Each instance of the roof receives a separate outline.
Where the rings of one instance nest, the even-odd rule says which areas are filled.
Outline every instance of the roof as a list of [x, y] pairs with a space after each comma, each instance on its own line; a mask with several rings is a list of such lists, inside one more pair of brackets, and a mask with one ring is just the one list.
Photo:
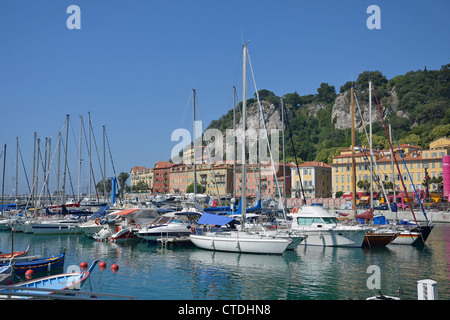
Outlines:
[[[299, 167], [320, 167], [331, 168], [331, 165], [327, 164], [328, 163], [314, 161], [310, 161], [299, 165]], [[290, 165], [291, 168], [296, 168], [296, 165]]]

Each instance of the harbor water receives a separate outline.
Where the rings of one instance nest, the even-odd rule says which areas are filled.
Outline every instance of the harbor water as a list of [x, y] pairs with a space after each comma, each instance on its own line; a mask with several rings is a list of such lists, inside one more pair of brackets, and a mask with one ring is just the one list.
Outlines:
[[[396, 296], [399, 288], [403, 289], [402, 300], [417, 300], [417, 280], [432, 279], [438, 283], [439, 300], [450, 300], [450, 224], [436, 224], [425, 245], [416, 246], [402, 245], [390, 245], [379, 248], [341, 248], [300, 246], [294, 251], [287, 251], [281, 256], [227, 253], [202, 250], [192, 245], [167, 247], [138, 241], [123, 244], [96, 241], [81, 234], [73, 235], [39, 235], [14, 233], [14, 250], [23, 250], [31, 243], [30, 255], [49, 256], [59, 254], [66, 248], [65, 271], [84, 262], [90, 263], [96, 259], [106, 262], [107, 266], [102, 270], [97, 266], [81, 290], [133, 296], [140, 300], [346, 300], [363, 300], [380, 292], [386, 295]], [[11, 231], [2, 231], [0, 235], [0, 252], [11, 252]], [[367, 268], [376, 265], [379, 269], [379, 288], [368, 288], [369, 277], [373, 274]], [[113, 263], [119, 266], [118, 272], [113, 272], [110, 268]], [[34, 278], [47, 275], [35, 273]], [[15, 281], [23, 280], [16, 276]]]

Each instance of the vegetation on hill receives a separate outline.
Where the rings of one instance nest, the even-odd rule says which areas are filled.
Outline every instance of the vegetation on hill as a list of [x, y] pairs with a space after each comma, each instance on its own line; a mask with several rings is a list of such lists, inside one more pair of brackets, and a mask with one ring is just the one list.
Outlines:
[[[339, 95], [344, 95], [352, 86], [359, 102], [369, 101], [368, 82], [372, 81], [386, 124], [391, 124], [394, 133], [400, 144], [410, 143], [427, 149], [430, 142], [438, 138], [450, 135], [450, 64], [442, 66], [440, 70], [425, 70], [411, 71], [388, 80], [380, 71], [365, 71], [360, 74], [355, 82], [348, 81], [339, 88], [339, 94], [334, 87], [325, 82], [321, 84], [316, 93], [302, 96], [295, 92], [284, 95], [284, 102], [288, 111], [289, 125], [295, 150], [298, 160], [305, 161], [322, 161], [331, 164], [332, 157], [338, 154], [340, 149], [347, 148], [351, 145], [351, 133], [350, 128], [336, 130], [332, 115], [333, 108]], [[373, 147], [383, 149], [390, 147], [381, 121], [375, 121], [373, 125]], [[233, 109], [217, 120], [213, 120], [208, 128], [217, 128], [223, 132], [227, 129], [233, 127]], [[280, 107], [280, 98], [266, 88], [258, 92], [260, 99]], [[289, 137], [289, 131], [286, 131], [286, 153], [288, 162], [294, 159], [294, 154]], [[362, 133], [357, 133], [357, 139], [360, 144], [367, 145], [367, 140]], [[236, 118], [240, 119], [242, 102], [236, 107]], [[246, 101], [249, 106], [256, 103], [256, 97]], [[373, 108], [377, 108], [376, 98], [372, 96], [372, 102]]]

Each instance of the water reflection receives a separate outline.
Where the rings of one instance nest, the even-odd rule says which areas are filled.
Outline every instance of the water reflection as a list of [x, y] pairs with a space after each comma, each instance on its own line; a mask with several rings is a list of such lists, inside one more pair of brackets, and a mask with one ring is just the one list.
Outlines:
[[[208, 251], [199, 249], [194, 246], [178, 247], [164, 247], [144, 242], [134, 242], [129, 244], [97, 242], [82, 235], [45, 235], [35, 236], [16, 232], [14, 239], [14, 250], [22, 250], [31, 243], [31, 253], [46, 256], [57, 254], [66, 247], [65, 268], [73, 264], [78, 265], [84, 261], [89, 263], [96, 259], [107, 262], [106, 270], [94, 269], [88, 288], [97, 291], [137, 296], [141, 299], [296, 299], [334, 300], [339, 299], [364, 299], [379, 292], [367, 288], [367, 268], [372, 265], [379, 266], [381, 273], [381, 291], [388, 295], [395, 295], [399, 286], [404, 290], [403, 299], [417, 299], [417, 279], [432, 279], [438, 282], [439, 299], [450, 299], [449, 279], [450, 275], [450, 225], [437, 225], [424, 246], [391, 245], [375, 248], [343, 248], [300, 246], [294, 251], [289, 251], [280, 256], [244, 254]], [[0, 232], [0, 251], [7, 252], [11, 251], [11, 235], [7, 232]], [[109, 269], [112, 263], [117, 263], [120, 269], [116, 274]]]

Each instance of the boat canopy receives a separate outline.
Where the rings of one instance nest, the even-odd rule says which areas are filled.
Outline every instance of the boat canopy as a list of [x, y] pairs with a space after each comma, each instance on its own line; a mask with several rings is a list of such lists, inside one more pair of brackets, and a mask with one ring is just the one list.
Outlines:
[[208, 213], [204, 212], [200, 218], [197, 223], [200, 224], [219, 225], [225, 225], [234, 220], [235, 219], [226, 216], [213, 214]]
[[139, 210], [138, 208], [129, 208], [131, 209], [126, 209], [121, 211], [115, 212], [110, 213], [109, 215], [118, 215], [123, 216], [128, 215]]

